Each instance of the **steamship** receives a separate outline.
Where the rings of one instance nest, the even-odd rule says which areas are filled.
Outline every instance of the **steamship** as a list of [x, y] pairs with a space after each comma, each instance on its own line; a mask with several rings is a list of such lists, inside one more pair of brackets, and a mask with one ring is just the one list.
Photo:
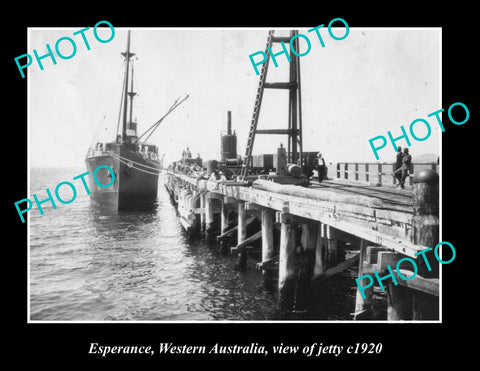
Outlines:
[[[123, 116], [122, 133], [117, 133], [116, 137], [112, 142], [104, 143], [96, 142], [88, 151], [85, 159], [87, 170], [92, 174], [88, 177], [91, 199], [94, 204], [118, 210], [141, 210], [148, 209], [154, 206], [157, 197], [158, 179], [161, 167], [161, 162], [158, 152], [158, 147], [141, 140], [143, 135], [137, 136], [137, 123], [132, 121], [132, 111], [133, 97], [137, 94], [133, 92], [133, 64], [130, 60], [135, 54], [130, 52], [130, 31], [128, 31], [126, 52], [122, 54], [126, 61], [125, 78], [122, 95], [122, 103], [120, 108]], [[93, 179], [94, 172], [100, 165], [106, 165], [113, 169], [114, 181], [112, 185], [104, 188], [99, 186]], [[98, 182], [103, 185], [110, 184], [113, 176], [107, 168], [102, 168], [97, 171], [96, 176]], [[128, 103], [130, 103], [130, 109], [128, 113]], [[127, 88], [130, 81], [130, 90]]]

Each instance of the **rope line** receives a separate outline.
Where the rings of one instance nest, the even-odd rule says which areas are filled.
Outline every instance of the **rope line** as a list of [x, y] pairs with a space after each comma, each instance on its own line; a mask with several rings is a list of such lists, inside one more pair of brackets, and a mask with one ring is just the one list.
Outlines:
[[[159, 171], [156, 173], [155, 173], [145, 170], [138, 168], [132, 165], [129, 165], [134, 162], [129, 160], [129, 162], [125, 161], [118, 157], [117, 159], [122, 163], [126, 164], [129, 167], [137, 170], [138, 171], [149, 174], [154, 175], [160, 175], [160, 171]], [[140, 164], [140, 165], [145, 166], [145, 165]]]
[[116, 158], [120, 160], [120, 159], [126, 161], [127, 161], [146, 168], [159, 171], [159, 169], [155, 167], [153, 167], [146, 165], [142, 164], [127, 158], [114, 153], [111, 154], [111, 155]]
[[122, 93], [120, 99], [120, 107], [118, 116], [116, 134], [116, 138], [119, 134], [119, 130], [121, 117], [123, 102], [123, 97], [125, 90], [125, 79], [126, 77], [124, 73], [124, 76], [122, 84]]

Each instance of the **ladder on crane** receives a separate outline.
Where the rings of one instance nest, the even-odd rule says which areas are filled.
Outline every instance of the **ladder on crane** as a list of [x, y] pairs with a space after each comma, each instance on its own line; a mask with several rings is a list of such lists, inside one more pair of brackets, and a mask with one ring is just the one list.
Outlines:
[[[245, 153], [245, 160], [242, 166], [241, 176], [244, 180], [248, 174], [249, 170], [252, 166], [252, 156], [254, 143], [256, 134], [284, 134], [288, 135], [287, 157], [288, 162], [296, 163], [298, 159], [302, 159], [302, 125], [301, 102], [300, 65], [298, 56], [294, 53], [290, 53], [290, 60], [289, 82], [274, 82], [270, 83], [266, 82], [268, 67], [270, 60], [270, 51], [272, 43], [289, 42], [299, 32], [295, 30], [290, 31], [290, 37], [274, 37], [274, 30], [270, 30], [268, 34], [265, 52], [267, 56], [266, 62], [262, 65], [259, 80], [247, 142]], [[261, 105], [265, 88], [278, 89], [289, 89], [289, 108], [288, 129], [265, 129], [261, 130], [257, 129]], [[293, 48], [299, 55], [298, 38], [295, 38], [292, 43]]]

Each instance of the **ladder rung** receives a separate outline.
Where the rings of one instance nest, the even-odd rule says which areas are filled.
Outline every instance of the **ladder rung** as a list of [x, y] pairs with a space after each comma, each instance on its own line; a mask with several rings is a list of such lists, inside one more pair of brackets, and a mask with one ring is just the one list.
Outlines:
[[284, 41], [282, 42], [287, 42], [289, 43], [291, 39], [290, 37], [284, 37], [274, 36], [271, 38], [271, 42], [279, 42]]
[[283, 89], [289, 89], [296, 88], [297, 86], [296, 82], [274, 82], [272, 83], [266, 83], [264, 84], [264, 88]]
[[289, 129], [258, 129], [260, 130], [255, 130], [255, 133], [258, 134], [291, 134], [293, 130]]

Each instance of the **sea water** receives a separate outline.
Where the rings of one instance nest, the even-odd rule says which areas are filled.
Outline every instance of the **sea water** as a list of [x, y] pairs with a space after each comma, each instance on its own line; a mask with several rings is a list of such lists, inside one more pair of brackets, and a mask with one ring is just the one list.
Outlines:
[[[236, 257], [230, 254], [225, 255], [200, 239], [193, 240], [183, 231], [174, 207], [160, 177], [157, 201], [152, 210], [139, 212], [120, 212], [100, 209], [91, 204], [89, 196], [84, 192], [77, 192], [77, 198], [70, 204], [58, 204], [54, 210], [49, 202], [42, 205], [44, 216], [34, 207], [29, 213], [29, 308], [30, 320], [37, 321], [210, 321], [227, 320], [256, 321], [284, 319], [276, 309], [277, 297], [276, 291], [263, 287], [261, 273], [251, 266], [245, 271], [236, 269]], [[354, 308], [355, 284], [348, 274], [343, 279], [344, 285], [332, 285], [330, 295], [323, 297], [327, 304], [321, 313], [307, 313], [306, 319], [324, 319], [349, 320]], [[36, 168], [30, 170], [30, 195], [37, 192], [40, 200], [46, 189], [80, 174], [84, 169], [68, 169]]]

